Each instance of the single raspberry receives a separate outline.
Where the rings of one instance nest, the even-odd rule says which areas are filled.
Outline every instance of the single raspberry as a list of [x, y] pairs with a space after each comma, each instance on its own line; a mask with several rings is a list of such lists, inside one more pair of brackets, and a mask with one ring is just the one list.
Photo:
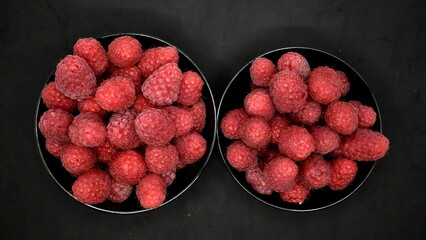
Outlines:
[[315, 146], [315, 153], [322, 155], [326, 154], [334, 150], [339, 146], [340, 140], [340, 136], [335, 132], [326, 126], [312, 126], [309, 131], [312, 136], [314, 140]]
[[288, 70], [289, 71], [295, 72], [300, 78], [305, 79], [308, 77], [311, 70], [308, 61], [301, 54], [294, 52], [287, 52], [280, 57], [277, 63], [278, 71]]
[[316, 124], [319, 120], [321, 116], [322, 112], [321, 106], [319, 103], [314, 101], [310, 99], [308, 99], [306, 104], [298, 111], [290, 114], [291, 119], [296, 122], [303, 125], [311, 126]]
[[188, 111], [192, 113], [193, 117], [193, 130], [198, 131], [196, 132], [201, 133], [203, 130], [205, 126], [206, 118], [206, 106], [204, 102], [200, 99], [197, 103], [192, 106], [193, 107], [186, 108]]
[[41, 132], [46, 139], [58, 143], [65, 143], [70, 141], [69, 134], [69, 128], [74, 118], [71, 114], [61, 109], [51, 109], [45, 112], [44, 112], [39, 121], [38, 126]]
[[177, 106], [168, 106], [164, 108], [169, 114], [175, 126], [176, 132], [176, 136], [180, 136], [190, 132], [193, 127], [193, 118], [192, 114], [188, 110], [176, 107]]
[[339, 76], [339, 77], [341, 84], [341, 96], [344, 96], [349, 92], [350, 88], [350, 84], [346, 75], [344, 72], [340, 71], [337, 70], [336, 72]]
[[306, 104], [306, 100], [308, 96], [306, 84], [303, 81], [296, 73], [290, 71], [284, 70], [274, 75], [270, 83], [269, 89], [269, 93], [274, 104], [279, 112], [283, 113], [292, 112], [296, 112], [302, 107]]
[[137, 66], [141, 69], [142, 75], [145, 78], [149, 77], [151, 74], [164, 65], [168, 63], [178, 63], [179, 58], [178, 51], [173, 47], [158, 47], [154, 48], [151, 48], [144, 51], [140, 61]]
[[121, 68], [112, 73], [111, 77], [118, 77], [116, 76], [124, 77], [130, 79], [133, 83], [135, 90], [136, 93], [140, 92], [141, 82], [141, 71], [138, 67], [134, 66], [128, 66], [130, 67]]
[[108, 65], [108, 57], [106, 52], [100, 42], [93, 38], [82, 38], [77, 41], [73, 47], [73, 51], [74, 55], [77, 55], [84, 59], [92, 69], [96, 76], [102, 75], [105, 71]]
[[135, 148], [140, 145], [141, 142], [136, 131], [134, 122], [138, 113], [134, 110], [125, 110], [120, 112], [113, 114], [110, 119], [107, 127], [107, 131], [108, 137], [110, 141], [113, 145], [117, 147], [125, 150]]
[[308, 79], [308, 87], [309, 95], [316, 101], [322, 104], [328, 104], [340, 98], [342, 93], [342, 83], [339, 76], [334, 69], [325, 66], [323, 67], [318, 67], [313, 70], [310, 75]]
[[78, 102], [78, 110], [83, 113], [84, 112], [91, 112], [103, 117], [109, 112], [102, 108], [101, 108], [94, 97], [92, 97]]
[[141, 89], [145, 97], [149, 99], [153, 104], [160, 106], [170, 105], [178, 99], [178, 96], [181, 85], [182, 77], [182, 73], [177, 64], [175, 63], [168, 63], [157, 70], [146, 79], [143, 84]]
[[141, 93], [137, 94], [136, 98], [131, 108], [137, 110], [138, 112], [142, 112], [147, 109], [156, 107], [155, 106], [155, 105], [151, 103], [149, 99], [146, 98], [143, 94], [144, 93]]
[[270, 141], [272, 133], [270, 128], [268, 124], [264, 118], [253, 117], [248, 120], [244, 122], [240, 129], [241, 140], [249, 147], [259, 149], [265, 147]]
[[265, 118], [266, 121], [270, 120], [273, 116], [275, 112], [275, 108], [269, 95], [266, 89], [256, 89], [251, 92], [245, 97], [244, 102], [244, 107], [247, 113], [252, 116]]
[[305, 128], [293, 125], [282, 130], [279, 142], [279, 149], [282, 154], [286, 156], [295, 161], [299, 161], [304, 159], [308, 157], [315, 149], [314, 139], [311, 135]]
[[120, 203], [124, 202], [130, 195], [132, 191], [132, 185], [127, 184], [125, 183], [121, 183], [114, 180], [113, 180], [111, 184], [111, 189], [108, 199], [113, 202]]
[[245, 175], [246, 181], [252, 186], [255, 191], [261, 194], [268, 195], [272, 194], [273, 191], [266, 180], [262, 170], [258, 167], [255, 168], [246, 172]]
[[296, 178], [298, 173], [298, 168], [294, 161], [288, 158], [284, 157], [278, 157], [265, 165], [263, 172], [266, 181], [273, 190], [279, 192], [284, 192], [293, 187], [296, 182]]
[[269, 144], [267, 146], [261, 149], [258, 149], [257, 157], [259, 158], [261, 163], [265, 163], [265, 164], [278, 157], [279, 153], [278, 149], [275, 145]]
[[127, 78], [121, 77], [112, 77], [112, 78], [105, 80], [98, 88], [96, 92], [96, 99], [98, 104], [105, 110], [117, 112], [129, 108], [133, 103], [136, 97], [134, 86], [131, 80]]
[[281, 192], [280, 195], [281, 199], [286, 202], [293, 203], [297, 203], [301, 204], [305, 201], [309, 194], [309, 189], [305, 187], [301, 184], [300, 183], [296, 183], [292, 188], [284, 192]]
[[237, 141], [228, 146], [227, 150], [226, 155], [228, 161], [231, 166], [239, 171], [245, 171], [253, 169], [257, 166], [257, 156], [256, 158], [257, 153], [255, 150], [249, 147], [241, 141]]
[[300, 163], [300, 181], [306, 188], [311, 189], [318, 189], [328, 185], [331, 179], [331, 173], [330, 164], [326, 161], [320, 156], [316, 155], [311, 155], [310, 157]]
[[274, 64], [271, 60], [264, 58], [256, 58], [258, 59], [254, 60], [250, 68], [250, 74], [252, 81], [252, 83], [256, 86], [264, 87], [268, 87], [269, 84], [273, 76], [277, 71], [277, 70]]
[[269, 121], [269, 125], [271, 130], [271, 142], [275, 144], [279, 144], [279, 140], [281, 135], [282, 130], [286, 128], [291, 125], [291, 123], [285, 115], [275, 114], [273, 118]]
[[189, 71], [182, 73], [182, 81], [177, 101], [177, 103], [187, 106], [191, 106], [196, 103], [197, 103], [202, 93], [202, 89], [204, 85], [204, 82], [200, 76], [197, 72]]
[[336, 101], [328, 105], [324, 115], [324, 118], [327, 125], [328, 126], [339, 134], [348, 135], [352, 134], [358, 127], [358, 114], [355, 107], [351, 104], [346, 102]]
[[173, 121], [169, 115], [165, 110], [152, 108], [147, 110], [146, 110], [138, 115], [135, 120], [135, 129], [141, 141], [149, 145], [158, 146], [166, 144], [176, 135], [176, 130]]
[[78, 146], [91, 147], [95, 147], [101, 145], [105, 141], [106, 137], [106, 128], [101, 117], [100, 116], [90, 112], [82, 113], [75, 117], [72, 123], [69, 128], [69, 135], [72, 143]]
[[176, 171], [174, 170], [175, 171], [171, 171], [160, 175], [165, 181], [167, 187], [171, 185], [174, 181], [176, 177]]
[[140, 202], [141, 206], [145, 208], [156, 208], [160, 206], [164, 202], [166, 195], [166, 185], [165, 180], [161, 177], [155, 174], [149, 174], [141, 179], [136, 189], [136, 193], [137, 197]]
[[363, 161], [374, 161], [379, 159], [383, 157], [389, 149], [389, 140], [384, 136], [380, 133], [369, 129], [359, 129], [343, 140], [341, 146], [343, 154], [348, 158], [352, 160]]
[[92, 169], [78, 177], [78, 179], [73, 183], [72, 187], [72, 191], [75, 198], [79, 201], [85, 204], [95, 204], [100, 203], [106, 200], [106, 199], [110, 193], [111, 187], [111, 179], [107, 173], [99, 169]]
[[146, 164], [150, 172], [158, 174], [164, 174], [171, 171], [175, 170], [179, 159], [177, 150], [175, 146], [171, 144], [167, 144], [162, 146], [149, 146], [146, 148], [145, 157]]
[[59, 158], [65, 147], [65, 144], [59, 143], [54, 142], [49, 140], [46, 140], [46, 142], [45, 146], [47, 151], [51, 154], [57, 158]]
[[42, 91], [42, 99], [47, 108], [52, 109], [57, 108], [62, 109], [68, 112], [72, 113], [75, 109], [77, 105], [77, 101], [74, 100], [66, 96], [56, 88], [56, 82], [49, 82]]
[[118, 151], [118, 148], [113, 145], [109, 140], [108, 137], [102, 144], [94, 148], [95, 153], [98, 160], [105, 163], [110, 163]]
[[186, 134], [175, 139], [175, 145], [177, 149], [179, 156], [179, 162], [182, 162], [186, 164], [191, 164], [197, 161], [203, 157], [206, 151], [207, 146], [207, 142], [201, 135], [196, 132], [192, 131], [192, 132]]
[[331, 172], [331, 180], [329, 184], [330, 189], [335, 190], [341, 190], [347, 187], [354, 179], [357, 173], [358, 169], [356, 162], [353, 161], [346, 158], [340, 158], [333, 160], [330, 162]]
[[117, 180], [116, 181], [132, 185], [137, 184], [141, 178], [145, 176], [147, 171], [147, 167], [141, 154], [136, 151], [132, 150], [126, 150], [117, 154], [112, 161], [109, 166], [109, 172], [113, 179]]
[[364, 105], [357, 101], [348, 101], [356, 108], [358, 115], [358, 127], [361, 128], [368, 128], [373, 126], [376, 121], [376, 117], [377, 117], [376, 113], [373, 108], [368, 106]]
[[132, 37], [128, 36], [123, 36], [115, 39], [109, 44], [108, 49], [108, 56], [110, 61], [115, 65], [122, 68], [131, 66], [137, 63], [141, 59], [142, 53], [142, 46], [140, 42], [136, 39]]
[[220, 127], [223, 134], [226, 138], [233, 139], [239, 139], [240, 135], [239, 130], [242, 124], [250, 118], [243, 108], [239, 108], [241, 109], [235, 109], [228, 112], [222, 119]]
[[64, 149], [60, 157], [61, 162], [63, 166], [66, 170], [72, 174], [78, 175], [87, 171], [93, 167], [95, 163], [96, 159], [95, 155], [91, 149], [89, 148], [77, 146], [72, 144], [68, 144]]
[[96, 78], [94, 73], [90, 67], [84, 59], [78, 56], [68, 55], [63, 59], [59, 62], [56, 68], [55, 76], [56, 88], [66, 96], [72, 99], [77, 100], [82, 100], [88, 98], [93, 95], [96, 89]]

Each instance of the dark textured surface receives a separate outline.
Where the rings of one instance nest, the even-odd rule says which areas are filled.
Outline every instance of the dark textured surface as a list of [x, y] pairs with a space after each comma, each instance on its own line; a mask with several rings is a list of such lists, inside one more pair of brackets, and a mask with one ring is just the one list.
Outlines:
[[[406, 1], [322, 1], [315, 4], [311, 1], [241, 2], [193, 1], [95, 1], [88, 3], [84, 1], [10, 1], [3, 3], [0, 9], [0, 78], [2, 86], [0, 92], [0, 234], [1, 239], [229, 239], [259, 239], [263, 238], [306, 239], [426, 239], [426, 193], [426, 161], [426, 103], [425, 99], [426, 29], [426, 8], [423, 1]], [[272, 49], [289, 46], [306, 46], [321, 49], [345, 60], [363, 76], [376, 96], [382, 115], [383, 131], [391, 140], [390, 153], [378, 163], [366, 183], [351, 197], [338, 205], [321, 211], [301, 214], [280, 211], [260, 203], [243, 191], [234, 181], [226, 169], [216, 149], [203, 174], [189, 190], [175, 201], [157, 210], [142, 214], [127, 216], [110, 215], [84, 207], [67, 196], [54, 182], [43, 167], [35, 143], [34, 122], [37, 100], [44, 82], [60, 58], [70, 52], [73, 44], [79, 37], [106, 35], [120, 32], [138, 32], [159, 37], [177, 46], [196, 62], [211, 84], [217, 101], [228, 82], [241, 67], [254, 57]]]

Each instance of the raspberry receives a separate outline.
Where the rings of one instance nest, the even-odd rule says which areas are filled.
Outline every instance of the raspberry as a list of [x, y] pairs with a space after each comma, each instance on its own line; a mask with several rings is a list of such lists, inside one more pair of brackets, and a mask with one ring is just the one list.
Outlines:
[[129, 108], [133, 103], [136, 97], [135, 94], [135, 90], [132, 81], [127, 78], [121, 77], [113, 77], [101, 83], [96, 92], [96, 99], [98, 104], [105, 110], [117, 112]]
[[175, 139], [175, 145], [177, 149], [179, 156], [179, 162], [183, 162], [185, 164], [191, 164], [197, 161], [201, 158], [202, 158], [206, 151], [207, 144], [205, 139], [199, 134], [196, 132], [192, 131], [192, 132], [186, 134]]
[[300, 183], [296, 183], [292, 188], [284, 192], [281, 192], [280, 195], [281, 199], [286, 202], [293, 203], [297, 203], [302, 204], [306, 199], [309, 194], [309, 189], [308, 189], [301, 184]]
[[176, 177], [176, 171], [172, 171], [162, 174], [161, 175], [161, 176], [165, 181], [167, 187], [171, 185], [175, 179]]
[[92, 69], [96, 76], [102, 75], [105, 71], [108, 65], [108, 57], [106, 52], [100, 42], [93, 38], [83, 38], [78, 40], [75, 44], [73, 48], [74, 55], [77, 55], [84, 59]]
[[271, 130], [271, 142], [275, 144], [279, 144], [279, 140], [281, 135], [282, 130], [286, 128], [291, 125], [290, 121], [288, 119], [285, 115], [281, 115], [277, 114], [269, 121], [269, 125]]
[[373, 131], [369, 129], [359, 129], [343, 140], [341, 146], [343, 154], [348, 158], [352, 160], [363, 161], [373, 161], [377, 160], [381, 158], [385, 155], [389, 148], [389, 140], [384, 136], [381, 133]]
[[245, 173], [246, 181], [252, 186], [255, 191], [261, 194], [268, 195], [272, 194], [272, 190], [268, 183], [265, 179], [265, 177], [262, 171], [259, 167], [255, 167], [257, 168], [250, 170]]
[[176, 130], [173, 121], [169, 115], [165, 110], [152, 108], [147, 110], [146, 110], [138, 115], [135, 120], [135, 129], [142, 142], [146, 143], [148, 145], [158, 146], [166, 144], [176, 135]]
[[242, 141], [248, 146], [252, 148], [257, 148], [257, 149], [265, 147], [270, 141], [271, 137], [271, 130], [267, 122], [262, 118], [254, 117], [244, 122], [240, 129], [240, 133]]
[[280, 138], [279, 147], [280, 152], [284, 155], [295, 161], [299, 161], [304, 159], [308, 157], [315, 149], [314, 139], [305, 128], [293, 125], [282, 130]]
[[191, 113], [187, 110], [183, 109], [173, 106], [169, 106], [164, 108], [169, 114], [175, 126], [176, 132], [176, 136], [180, 136], [190, 132], [193, 127], [193, 117]]
[[329, 187], [333, 190], [341, 190], [347, 187], [354, 179], [357, 173], [358, 169], [356, 162], [353, 161], [346, 158], [340, 158], [333, 160], [330, 162], [331, 172], [331, 180], [329, 184]]
[[330, 164], [324, 160], [321, 156], [313, 155], [300, 163], [300, 181], [306, 188], [311, 189], [318, 189], [328, 185], [331, 179], [331, 173]]
[[226, 154], [227, 159], [230, 165], [239, 171], [245, 171], [253, 169], [257, 166], [257, 159], [256, 154], [257, 154], [255, 150], [249, 147], [241, 141], [237, 141], [228, 146]]
[[246, 96], [244, 100], [244, 107], [247, 113], [253, 116], [265, 118], [268, 122], [273, 116], [275, 112], [275, 108], [270, 97], [268, 93], [265, 89], [255, 89]]
[[315, 125], [319, 120], [321, 116], [322, 112], [321, 105], [317, 102], [314, 101], [310, 99], [308, 99], [306, 104], [297, 112], [293, 113], [290, 114], [291, 119], [300, 124], [310, 126]]
[[109, 194], [111, 189], [111, 179], [107, 173], [99, 169], [93, 169], [78, 177], [78, 179], [73, 183], [72, 187], [72, 191], [76, 199], [81, 202], [85, 204], [96, 204], [105, 201]]
[[150, 75], [162, 66], [168, 63], [175, 63], [177, 64], [179, 59], [178, 52], [174, 47], [159, 47], [155, 48], [151, 48], [144, 51], [140, 61], [137, 66], [141, 69], [142, 75], [145, 78], [149, 77]]
[[228, 112], [222, 119], [220, 127], [223, 134], [226, 138], [233, 139], [239, 139], [240, 135], [239, 130], [242, 124], [249, 119], [249, 115], [245, 112], [243, 108], [239, 108], [241, 109], [235, 109]]
[[123, 68], [117, 70], [113, 73], [112, 73], [111, 77], [116, 77], [118, 76], [127, 78], [131, 80], [134, 86], [135, 90], [136, 93], [140, 92], [141, 82], [141, 71], [138, 67], [134, 66], [131, 66]]
[[106, 128], [100, 116], [90, 112], [85, 113], [81, 113], [75, 117], [72, 123], [69, 128], [69, 135], [72, 143], [78, 146], [91, 147], [95, 147], [101, 145], [105, 141], [106, 137]]
[[278, 71], [281, 71], [286, 70], [295, 72], [300, 78], [305, 79], [309, 76], [310, 70], [311, 70], [308, 62], [303, 56], [298, 53], [294, 52], [287, 52], [280, 57], [277, 63]]
[[197, 103], [192, 106], [193, 107], [186, 108], [188, 111], [192, 113], [193, 117], [193, 130], [198, 131], [196, 132], [201, 133], [203, 130], [205, 126], [206, 116], [206, 107], [204, 102], [200, 99]]
[[94, 149], [97, 159], [102, 162], [109, 164], [115, 155], [118, 151], [118, 148], [113, 145], [109, 140], [108, 137], [103, 143], [95, 148]]
[[77, 100], [82, 100], [90, 97], [95, 92], [96, 88], [96, 78], [94, 73], [90, 67], [85, 60], [78, 56], [68, 55], [63, 59], [59, 62], [56, 68], [55, 76], [56, 88], [66, 96], [72, 99]]
[[66, 170], [72, 174], [78, 175], [87, 171], [94, 166], [96, 160], [95, 155], [90, 148], [82, 147], [71, 144], [68, 144], [64, 149], [60, 157], [61, 162], [63, 166]]
[[360, 102], [354, 101], [348, 101], [356, 108], [358, 115], [358, 127], [361, 128], [368, 128], [372, 126], [373, 126], [376, 121], [376, 113], [373, 108], [362, 104]]
[[323, 66], [325, 67], [318, 67], [313, 70], [310, 75], [308, 79], [308, 87], [309, 95], [316, 101], [322, 104], [328, 104], [340, 98], [342, 93], [342, 83], [339, 74], [335, 73], [337, 72], [331, 68]]
[[165, 180], [161, 177], [155, 174], [149, 174], [141, 179], [136, 189], [136, 193], [137, 197], [140, 202], [141, 206], [145, 208], [156, 208], [160, 206], [164, 202], [166, 195], [166, 185]]
[[312, 126], [309, 131], [313, 138], [315, 145], [315, 153], [322, 155], [326, 154], [336, 149], [339, 145], [340, 140], [340, 136], [335, 132], [326, 126]]
[[339, 76], [339, 77], [341, 84], [341, 96], [344, 96], [349, 92], [350, 88], [350, 84], [346, 75], [344, 72], [340, 71], [337, 70], [336, 72]]
[[306, 104], [306, 100], [308, 96], [307, 87], [301, 78], [293, 72], [284, 70], [274, 75], [270, 83], [269, 89], [269, 93], [274, 104], [278, 111], [282, 113], [292, 112], [296, 112], [302, 107]]
[[147, 78], [144, 82], [142, 86], [142, 91], [145, 97], [149, 99], [153, 104], [160, 106], [170, 105], [178, 99], [178, 96], [181, 85], [182, 75], [181, 71], [176, 63], [168, 63], [157, 70]]
[[65, 145], [60, 143], [58, 143], [48, 140], [46, 140], [46, 142], [45, 146], [48, 152], [54, 156], [58, 158], [59, 158], [61, 154], [64, 149]]
[[77, 103], [76, 101], [66, 96], [56, 88], [56, 82], [49, 82], [45, 87], [42, 92], [42, 98], [45, 105], [50, 109], [59, 108], [71, 113], [75, 110]]
[[252, 81], [252, 83], [256, 86], [264, 87], [268, 87], [269, 84], [273, 76], [277, 71], [277, 70], [274, 64], [271, 60], [264, 58], [256, 58], [258, 59], [254, 60], [250, 68], [250, 74]]
[[147, 168], [143, 158], [141, 154], [133, 150], [126, 150], [117, 154], [112, 161], [109, 166], [109, 172], [113, 179], [119, 182], [128, 184], [133, 185], [138, 183], [140, 179], [146, 175]]
[[177, 103], [187, 106], [191, 106], [196, 103], [197, 103], [199, 99], [201, 96], [202, 92], [201, 92], [204, 85], [204, 82], [198, 73], [191, 71], [187, 71], [182, 74], [182, 81], [179, 94], [178, 96]]
[[118, 182], [113, 180], [111, 184], [111, 189], [108, 199], [113, 202], [120, 203], [124, 202], [130, 195], [132, 191], [132, 185], [127, 184]]
[[284, 192], [293, 187], [295, 183], [298, 172], [298, 168], [294, 161], [290, 160], [289, 158], [283, 157], [278, 157], [267, 164], [266, 163], [263, 173], [266, 181], [273, 190], [279, 192]]
[[357, 112], [353, 105], [347, 102], [335, 101], [328, 105], [324, 115], [324, 118], [327, 125], [328, 126], [339, 134], [348, 135], [352, 134], [358, 127], [358, 119]]
[[41, 132], [46, 139], [52, 141], [56, 143], [65, 143], [70, 141], [69, 134], [68, 136], [69, 129], [74, 117], [69, 113], [61, 109], [51, 109], [45, 112], [44, 112], [39, 121], [38, 126]]
[[135, 148], [141, 144], [140, 140], [136, 132], [134, 123], [135, 119], [138, 114], [135, 110], [125, 110], [120, 112], [113, 114], [110, 119], [107, 127], [107, 131], [108, 137], [112, 144], [117, 147], [125, 150]]
[[155, 105], [150, 102], [143, 94], [144, 93], [139, 93], [136, 97], [136, 98], [131, 108], [137, 110], [138, 112], [142, 112], [147, 109], [156, 107], [155, 106]]
[[115, 39], [109, 44], [108, 49], [108, 55], [111, 62], [115, 65], [122, 68], [131, 66], [137, 63], [141, 59], [142, 53], [142, 46], [138, 40], [132, 37], [128, 36], [123, 36]]
[[81, 112], [91, 112], [100, 116], [103, 117], [109, 112], [102, 108], [101, 108], [94, 97], [92, 97], [78, 102], [78, 110]]
[[164, 174], [171, 171], [175, 170], [179, 159], [177, 150], [175, 146], [171, 144], [167, 144], [162, 146], [147, 146], [145, 154], [145, 160], [148, 168], [150, 172], [158, 174]]

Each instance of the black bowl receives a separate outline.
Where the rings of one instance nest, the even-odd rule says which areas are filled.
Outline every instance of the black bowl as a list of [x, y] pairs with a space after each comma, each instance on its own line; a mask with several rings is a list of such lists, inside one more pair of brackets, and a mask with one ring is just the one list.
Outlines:
[[[191, 70], [199, 73], [205, 83], [205, 87], [203, 88], [202, 97], [206, 105], [206, 125], [202, 135], [206, 139], [208, 147], [204, 156], [197, 162], [177, 171], [176, 178], [174, 182], [167, 188], [167, 193], [166, 198], [162, 206], [174, 200], [189, 188], [196, 180], [200, 175], [205, 167], [212, 152], [214, 146], [216, 131], [216, 109], [212, 93], [207, 81], [202, 73], [199, 69], [188, 56], [178, 49], [179, 55], [179, 66], [182, 71], [186, 71]], [[44, 165], [49, 173], [58, 185], [69, 195], [74, 198], [71, 192], [72, 185], [75, 180], [62, 166], [60, 160], [51, 155], [45, 148], [45, 139], [39, 130], [37, 125], [41, 116], [47, 109], [40, 96], [36, 114], [36, 136], [40, 154]], [[83, 204], [91, 208], [106, 212], [118, 214], [129, 214], [145, 212], [151, 210], [142, 208], [133, 190], [132, 195], [124, 203], [115, 203], [108, 201], [98, 204], [93, 205]], [[106, 50], [111, 41], [118, 37], [126, 35], [134, 37], [141, 42], [144, 49], [161, 46], [173, 46], [173, 45], [157, 38], [146, 35], [130, 33], [128, 34], [116, 34], [97, 38]], [[49, 77], [46, 84], [54, 80], [54, 71]]]
[[[256, 192], [246, 180], [244, 172], [240, 172], [233, 168], [228, 162], [225, 155], [227, 148], [233, 141], [224, 137], [220, 130], [218, 132], [218, 142], [220, 151], [224, 162], [232, 176], [241, 187], [252, 196], [258, 200], [270, 206], [283, 210], [299, 212], [313, 211], [326, 208], [341, 202], [355, 192], [364, 182], [371, 172], [376, 162], [358, 162], [358, 172], [354, 180], [346, 189], [339, 191], [332, 191], [327, 187], [311, 192], [309, 197], [304, 203], [300, 204], [287, 203], [281, 200], [279, 194], [274, 192], [272, 195], [263, 195]], [[297, 47], [291, 47], [273, 50], [258, 57], [266, 57], [276, 63], [281, 55], [287, 52], [296, 52], [304, 56], [308, 61], [312, 69], [319, 66], [328, 66], [344, 72], [347, 76], [351, 85], [350, 91], [343, 99], [360, 101], [364, 104], [373, 107], [377, 114], [377, 120], [372, 129], [381, 132], [381, 120], [378, 106], [373, 94], [368, 86], [361, 76], [349, 65], [337, 57], [323, 51], [311, 48]], [[244, 107], [244, 98], [250, 91], [250, 74], [249, 69], [254, 59], [247, 64], [236, 74], [227, 87], [220, 102], [218, 110], [218, 125], [225, 114], [231, 110]]]

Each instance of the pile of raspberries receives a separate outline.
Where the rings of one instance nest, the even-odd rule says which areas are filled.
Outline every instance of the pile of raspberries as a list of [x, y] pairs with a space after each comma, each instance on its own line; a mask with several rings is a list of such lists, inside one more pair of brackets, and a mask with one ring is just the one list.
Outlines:
[[244, 98], [244, 108], [231, 110], [222, 118], [220, 127], [224, 136], [235, 141], [227, 149], [226, 156], [230, 165], [237, 170], [245, 172], [246, 181], [259, 193], [269, 195], [276, 191], [284, 202], [303, 204], [312, 190], [328, 187], [332, 190], [343, 190], [354, 180], [358, 170], [357, 161], [375, 161], [383, 157], [389, 149], [389, 140], [380, 133], [369, 129], [375, 124], [376, 116], [374, 109], [357, 101], [343, 101], [339, 99], [348, 93], [350, 85], [345, 73], [326, 66], [321, 66], [311, 70], [309, 63], [303, 56], [295, 52], [287, 52], [280, 57], [276, 65], [267, 58], [257, 58], [250, 67], [251, 83], [251, 92]]
[[76, 179], [72, 186], [72, 193], [78, 201], [87, 204], [97, 204], [107, 200], [120, 203], [126, 200], [134, 189], [141, 206], [145, 208], [158, 208], [166, 199], [166, 189], [175, 179], [177, 170], [195, 162], [202, 158], [206, 151], [206, 141], [201, 134], [205, 125], [206, 107], [201, 97], [204, 81], [197, 72], [191, 71], [182, 72], [178, 65], [179, 57], [177, 49], [169, 46], [144, 49], [138, 40], [130, 36], [123, 36], [114, 39], [109, 45], [107, 52], [98, 40], [91, 38], [78, 39], [73, 48], [73, 55], [68, 55], [57, 64], [55, 75], [55, 81], [48, 83], [42, 91], [42, 99], [48, 110], [41, 115], [38, 126], [46, 141], [46, 149], [54, 156], [60, 159], [63, 167]]

